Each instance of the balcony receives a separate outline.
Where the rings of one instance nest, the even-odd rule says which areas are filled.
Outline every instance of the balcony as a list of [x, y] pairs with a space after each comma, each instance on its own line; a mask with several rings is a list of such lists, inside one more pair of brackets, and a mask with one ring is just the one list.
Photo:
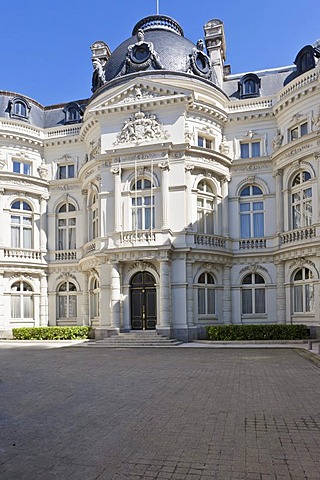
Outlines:
[[147, 230], [149, 231], [129, 232], [123, 232], [121, 238], [121, 242], [124, 244], [130, 244], [149, 243], [147, 244], [152, 243], [156, 241], [156, 237], [155, 232]]
[[257, 249], [261, 249], [266, 248], [266, 239], [264, 238], [255, 238], [253, 239], [240, 240], [239, 243], [239, 250]]
[[292, 230], [288, 232], [281, 234], [280, 235], [280, 241], [281, 245], [287, 244], [291, 244], [295, 242], [298, 242], [308, 240], [315, 238], [316, 234], [316, 228], [314, 227], [304, 227], [304, 228]]

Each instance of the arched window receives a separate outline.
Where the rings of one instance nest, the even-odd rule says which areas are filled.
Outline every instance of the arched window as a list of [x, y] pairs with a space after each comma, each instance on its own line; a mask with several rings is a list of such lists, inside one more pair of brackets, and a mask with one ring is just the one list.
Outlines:
[[33, 319], [34, 317], [33, 295], [33, 291], [31, 286], [27, 282], [21, 281], [16, 281], [11, 287], [11, 319]]
[[311, 270], [307, 268], [300, 268], [295, 274], [293, 278], [293, 309], [294, 313], [305, 313], [314, 311], [314, 295], [313, 278], [313, 274]]
[[266, 313], [265, 290], [265, 282], [263, 278], [260, 274], [254, 273], [250, 273], [245, 276], [242, 282], [242, 315], [257, 314], [262, 314]]
[[215, 197], [212, 189], [209, 183], [202, 179], [198, 184], [197, 201], [197, 230], [199, 233], [212, 234], [214, 233], [214, 203]]
[[309, 172], [305, 171], [300, 171], [294, 178], [291, 185], [291, 197], [292, 219], [292, 228], [294, 229], [306, 227], [310, 226], [312, 223], [312, 187], [310, 182], [311, 176]]
[[244, 75], [240, 80], [238, 84], [239, 97], [242, 99], [245, 98], [251, 98], [256, 97], [260, 95], [260, 91], [261, 81], [259, 77], [255, 74], [251, 73]]
[[307, 45], [300, 50], [296, 57], [296, 58], [294, 62], [297, 67], [297, 74], [301, 74], [315, 67], [316, 63], [315, 62], [315, 55], [318, 56], [319, 52], [313, 46], [309, 45]]
[[131, 187], [132, 197], [132, 229], [141, 230], [145, 230], [155, 228], [155, 203], [154, 199], [153, 190], [154, 186], [149, 179], [142, 178], [132, 183]]
[[65, 124], [74, 123], [80, 123], [83, 115], [83, 112], [79, 104], [75, 102], [72, 102], [70, 103], [64, 107], [63, 111], [65, 115]]
[[211, 314], [215, 314], [215, 282], [213, 277], [210, 273], [204, 272], [199, 276], [198, 283], [198, 314], [201, 315]]
[[98, 237], [99, 237], [99, 210], [98, 193], [94, 192], [91, 197], [90, 202], [91, 223], [92, 227], [91, 228], [90, 235], [90, 239], [92, 240]]
[[60, 206], [57, 212], [57, 226], [58, 231], [57, 238], [57, 250], [72, 250], [76, 249], [76, 219], [75, 214], [76, 208], [71, 202], [67, 202]]
[[100, 313], [99, 298], [99, 291], [100, 293], [99, 286], [99, 282], [97, 278], [94, 278], [91, 283], [90, 294], [90, 318], [95, 319], [93, 318], [99, 317]]
[[77, 317], [77, 289], [74, 283], [70, 281], [67, 281], [59, 285], [58, 292], [58, 318], [68, 319]]
[[263, 193], [260, 187], [253, 185], [243, 187], [240, 193], [240, 238], [260, 238], [264, 236], [264, 204]]
[[11, 205], [11, 247], [16, 248], [33, 249], [33, 219], [32, 210], [30, 206], [27, 202], [20, 200], [16, 200]]

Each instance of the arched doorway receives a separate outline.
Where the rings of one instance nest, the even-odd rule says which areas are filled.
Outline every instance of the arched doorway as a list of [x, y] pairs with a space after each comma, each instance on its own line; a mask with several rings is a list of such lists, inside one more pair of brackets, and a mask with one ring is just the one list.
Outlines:
[[137, 272], [132, 278], [131, 283], [130, 295], [131, 299], [131, 328], [134, 330], [144, 330], [155, 329], [156, 325], [156, 297], [155, 278], [148, 272]]

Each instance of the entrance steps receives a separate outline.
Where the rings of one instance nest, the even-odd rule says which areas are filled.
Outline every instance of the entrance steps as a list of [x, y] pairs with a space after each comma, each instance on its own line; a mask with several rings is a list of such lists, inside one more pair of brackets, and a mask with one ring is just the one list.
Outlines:
[[99, 340], [88, 343], [87, 346], [106, 347], [115, 347], [119, 348], [134, 347], [165, 347], [176, 346], [184, 343], [175, 339], [170, 339], [167, 337], [158, 334], [154, 331], [145, 331], [133, 331], [126, 333], [120, 333], [117, 335], [113, 335], [102, 340]]

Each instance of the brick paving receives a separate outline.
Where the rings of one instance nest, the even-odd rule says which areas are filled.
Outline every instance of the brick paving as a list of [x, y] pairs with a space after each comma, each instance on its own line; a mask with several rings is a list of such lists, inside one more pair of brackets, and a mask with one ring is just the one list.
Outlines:
[[175, 480], [191, 479], [252, 480], [320, 480], [320, 367], [291, 349], [231, 349], [179, 348], [157, 349], [90, 349], [75, 347], [49, 349], [28, 347], [10, 348], [4, 345], [0, 349], [0, 480], [52, 480], [160, 479]]

